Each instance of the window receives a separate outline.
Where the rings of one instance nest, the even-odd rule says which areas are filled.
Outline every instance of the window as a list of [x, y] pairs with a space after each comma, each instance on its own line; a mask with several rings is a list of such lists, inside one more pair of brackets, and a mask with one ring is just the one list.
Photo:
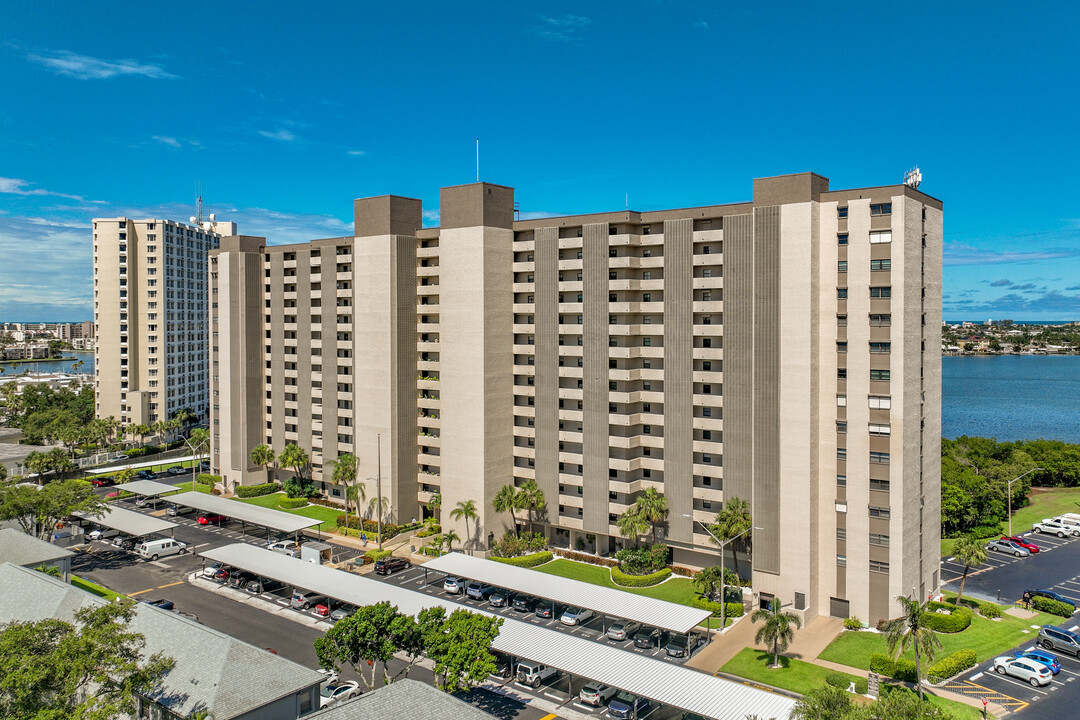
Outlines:
[[891, 215], [891, 203], [870, 204], [870, 212], [871, 216]]
[[869, 517], [874, 518], [886, 519], [890, 518], [890, 509], [881, 507], [869, 506]]
[[847, 314], [837, 314], [837, 327], [847, 327]]
[[891, 230], [883, 230], [879, 231], [871, 231], [869, 234], [869, 240], [871, 244], [878, 244], [891, 243]]
[[872, 259], [870, 262], [870, 267], [871, 271], [886, 271], [891, 270], [891, 259]]
[[870, 481], [870, 489], [876, 491], [889, 492], [890, 488], [890, 480], [872, 479]]
[[846, 452], [846, 448], [837, 448], [837, 460], [846, 460], [847, 458]]
[[870, 349], [870, 353], [877, 354], [886, 354], [891, 352], [891, 343], [887, 342], [870, 342], [869, 345]]
[[846, 487], [847, 481], [846, 475], [836, 475], [836, 483], [838, 487]]
[[846, 528], [836, 528], [836, 540], [846, 540], [847, 538], [846, 532]]
[[889, 564], [890, 563], [872, 560], [869, 563], [869, 570], [872, 572], [888, 574], [889, 572]]
[[889, 453], [883, 452], [872, 452], [870, 454], [870, 462], [876, 464], [889, 464], [890, 460], [890, 456]]
[[[650, 280], [651, 278], [651, 271], [643, 271], [642, 275], [642, 279], [645, 280]], [[705, 277], [709, 277], [710, 276], [706, 273]], [[705, 272], [707, 273], [707, 269]]]
[[868, 399], [870, 409], [891, 409], [891, 398], [888, 396], [869, 396]]
[[838, 554], [836, 557], [837, 566], [842, 567], [846, 567], [847, 562], [846, 561], [846, 555], [842, 555]]
[[891, 298], [891, 286], [872, 286], [870, 289], [870, 298]]
[[847, 379], [847, 368], [842, 367], [837, 369], [837, 379]]
[[847, 342], [837, 341], [836, 348], [838, 353], [847, 353]]
[[836, 429], [838, 433], [847, 433], [847, 421], [836, 421]]
[[848, 245], [848, 233], [837, 233], [837, 239], [838, 245]]
[[646, 337], [642, 339], [642, 345], [647, 347], [651, 346], [651, 338]]
[[837, 407], [846, 407], [846, 395], [837, 395]]
[[889, 436], [891, 432], [890, 426], [886, 424], [879, 424], [869, 423], [869, 434], [876, 436]]
[[711, 371], [711, 361], [703, 361], [702, 366], [703, 371]]
[[651, 300], [651, 294], [649, 293], [644, 293], [643, 296], [643, 302], [650, 302]]
[[848, 288], [844, 287], [837, 287], [837, 299], [847, 299], [848, 295]]
[[838, 261], [838, 272], [843, 273], [848, 272], [848, 264], [846, 260], [844, 261]]
[[838, 206], [837, 210], [837, 214], [838, 218], [848, 218], [848, 206]]
[[891, 314], [871, 314], [869, 317], [871, 326], [874, 327], [891, 326]]
[[711, 408], [705, 407], [703, 408], [702, 409], [702, 417], [711, 417]]

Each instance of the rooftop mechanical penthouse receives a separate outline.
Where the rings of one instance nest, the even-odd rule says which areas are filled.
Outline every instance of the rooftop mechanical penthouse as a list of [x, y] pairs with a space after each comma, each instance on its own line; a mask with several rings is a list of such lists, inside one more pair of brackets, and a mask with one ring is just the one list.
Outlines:
[[[484, 183], [442, 188], [440, 228], [421, 228], [421, 201], [389, 195], [356, 200], [354, 236], [270, 247], [262, 237], [228, 236], [210, 254], [212, 466], [231, 483], [263, 483], [267, 471], [248, 460], [253, 446], [294, 442], [312, 453], [312, 475], [332, 499], [345, 496], [330, 480], [333, 459], [353, 452], [370, 500], [380, 483], [396, 523], [422, 518], [432, 493], [442, 493], [441, 521], [480, 553], [512, 523], [509, 513], [495, 513], [491, 501], [502, 485], [535, 479], [548, 501], [536, 524], [555, 544], [608, 555], [626, 543], [615, 521], [649, 486], [666, 495], [669, 515], [661, 534], [679, 566], [717, 565], [719, 554], [703, 528], [732, 497], [747, 500], [753, 513], [752, 552], [740, 547], [737, 563], [764, 601], [776, 596], [809, 619], [817, 615], [855, 616], [870, 622], [896, 614], [895, 595], [936, 591], [940, 519], [940, 367], [942, 202], [904, 185], [831, 191], [826, 177], [805, 173], [754, 180], [750, 202], [650, 212], [625, 211], [517, 221], [512, 188]], [[462, 500], [475, 500], [480, 517], [466, 525], [448, 514]]]

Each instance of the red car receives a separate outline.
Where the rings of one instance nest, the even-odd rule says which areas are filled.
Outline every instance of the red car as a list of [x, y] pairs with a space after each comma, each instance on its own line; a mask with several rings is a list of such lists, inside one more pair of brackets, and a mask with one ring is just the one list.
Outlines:
[[115, 484], [115, 479], [112, 477], [97, 477], [90, 479], [91, 485], [95, 487], [106, 487], [111, 486]]
[[198, 516], [197, 520], [198, 524], [202, 525], [219, 524], [229, 520], [226, 516], [218, 514], [206, 514]]
[[1038, 553], [1040, 549], [1038, 546], [1017, 536], [1002, 536], [1000, 539], [1013, 542], [1028, 550], [1032, 554]]
[[318, 604], [314, 608], [314, 613], [319, 616], [324, 617], [329, 617], [331, 610], [337, 607], [337, 603], [334, 601], [328, 600]]

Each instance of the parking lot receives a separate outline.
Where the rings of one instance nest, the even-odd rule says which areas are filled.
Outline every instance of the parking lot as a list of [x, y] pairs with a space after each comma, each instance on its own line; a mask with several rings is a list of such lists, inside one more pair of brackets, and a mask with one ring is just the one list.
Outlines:
[[[1009, 604], [1021, 598], [1024, 591], [1030, 589], [1051, 589], [1080, 605], [1080, 575], [1062, 579], [1072, 568], [1080, 568], [1080, 538], [1069, 536], [1059, 538], [1053, 535], [1025, 532], [1016, 535], [1039, 546], [1040, 552], [1023, 558], [996, 552], [988, 552], [988, 559], [983, 565], [970, 571], [965, 586], [965, 594], [985, 600]], [[957, 591], [964, 567], [953, 558], [948, 557], [941, 560], [942, 586], [946, 589]]]
[[[571, 626], [561, 623], [559, 619], [567, 603], [555, 603], [555, 611], [550, 618], [539, 617], [535, 612], [524, 612], [515, 610], [510, 607], [493, 607], [485, 600], [477, 600], [461, 594], [450, 594], [443, 591], [444, 574], [432, 571], [426, 571], [419, 566], [387, 576], [370, 575], [375, 578], [446, 600], [454, 601], [466, 607], [481, 609], [494, 614], [515, 619], [598, 642], [674, 664], [684, 664], [689, 657], [677, 658], [668, 656], [664, 648], [670, 638], [669, 633], [661, 631], [659, 645], [648, 649], [636, 647], [632, 639], [618, 641], [607, 638], [606, 629], [619, 618], [595, 615], [583, 624]], [[704, 643], [704, 635], [696, 635], [697, 643], [693, 651], [700, 650]], [[550, 606], [551, 602], [541, 601], [541, 605]]]

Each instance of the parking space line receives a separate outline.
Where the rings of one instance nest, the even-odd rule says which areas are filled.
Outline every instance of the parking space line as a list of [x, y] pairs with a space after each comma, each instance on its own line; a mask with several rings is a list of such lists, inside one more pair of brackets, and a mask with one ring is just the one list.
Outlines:
[[148, 588], [148, 589], [136, 592], [131, 593], [127, 593], [128, 597], [135, 597], [147, 593], [151, 592], [156, 588]]
[[998, 673], [995, 671], [994, 675], [998, 680], [1029, 689], [1042, 695], [1046, 695], [1046, 692], [1032, 686], [1028, 683], [1004, 674]]
[[181, 585], [185, 584], [185, 581], [178, 581], [172, 583], [166, 584], [158, 587], [157, 589], [162, 589], [179, 585]]

